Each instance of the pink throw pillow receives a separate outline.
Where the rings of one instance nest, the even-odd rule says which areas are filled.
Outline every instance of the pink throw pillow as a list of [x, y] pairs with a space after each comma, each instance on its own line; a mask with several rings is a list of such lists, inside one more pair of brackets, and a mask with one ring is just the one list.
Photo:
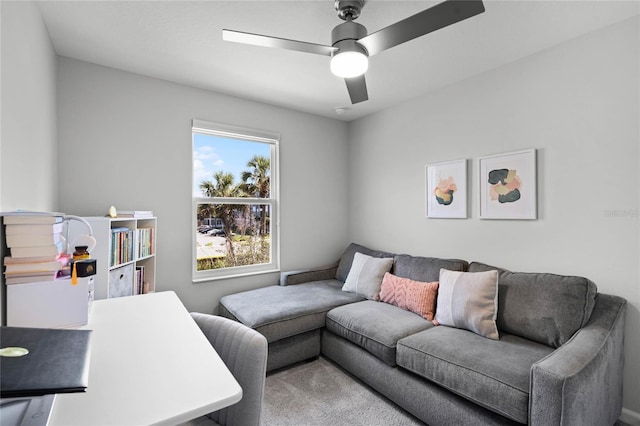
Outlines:
[[437, 282], [421, 282], [396, 276], [390, 273], [386, 273], [383, 278], [380, 293], [380, 300], [417, 314], [430, 321], [434, 320], [439, 283]]

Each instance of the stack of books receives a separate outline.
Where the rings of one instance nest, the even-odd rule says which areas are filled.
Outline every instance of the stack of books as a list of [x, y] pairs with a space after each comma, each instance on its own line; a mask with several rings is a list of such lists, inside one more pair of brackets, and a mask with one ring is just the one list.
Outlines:
[[117, 213], [117, 217], [122, 218], [154, 218], [153, 213], [152, 211], [144, 210], [124, 210], [122, 211], [118, 211]]
[[63, 239], [62, 234], [64, 225], [62, 217], [40, 215], [16, 214], [4, 216], [6, 243], [11, 255], [4, 258], [5, 274], [5, 284], [16, 284], [51, 280], [56, 278], [68, 262], [68, 257], [62, 254]]

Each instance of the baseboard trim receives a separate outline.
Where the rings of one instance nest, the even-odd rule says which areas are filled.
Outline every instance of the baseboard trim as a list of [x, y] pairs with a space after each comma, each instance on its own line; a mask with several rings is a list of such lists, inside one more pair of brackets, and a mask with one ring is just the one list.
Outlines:
[[635, 412], [631, 410], [624, 408], [623, 407], [622, 412], [622, 413], [619, 420], [630, 426], [640, 426], [640, 413]]

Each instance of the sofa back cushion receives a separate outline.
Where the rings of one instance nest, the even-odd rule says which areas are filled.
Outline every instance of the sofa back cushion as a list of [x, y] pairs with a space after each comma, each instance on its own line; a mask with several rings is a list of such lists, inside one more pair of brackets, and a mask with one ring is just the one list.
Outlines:
[[477, 262], [472, 262], [469, 267], [470, 272], [494, 270], [499, 271], [498, 296], [498, 310], [497, 325], [499, 330], [526, 338], [556, 348], [567, 342], [573, 334], [585, 325], [589, 319], [595, 305], [597, 289], [593, 282], [585, 278], [574, 276], [564, 276], [547, 273], [518, 273]]
[[466, 261], [458, 259], [443, 259], [437, 258], [412, 256], [404, 254], [395, 255], [394, 266], [394, 274], [400, 277], [407, 278], [417, 281], [426, 282], [433, 282], [439, 280], [440, 273], [440, 269], [444, 269], [463, 272], [467, 270], [468, 264]]
[[344, 283], [351, 269], [355, 253], [358, 252], [372, 257], [381, 258], [393, 258], [394, 254], [376, 250], [370, 249], [364, 246], [352, 242], [347, 248], [340, 259], [336, 273], [336, 278]]

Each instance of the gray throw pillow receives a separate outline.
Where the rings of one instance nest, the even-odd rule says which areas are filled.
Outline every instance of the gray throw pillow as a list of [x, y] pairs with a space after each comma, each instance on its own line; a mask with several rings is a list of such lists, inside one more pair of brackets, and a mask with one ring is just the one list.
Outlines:
[[349, 272], [342, 288], [342, 291], [353, 292], [374, 301], [380, 300], [380, 289], [385, 273], [389, 272], [393, 264], [393, 258], [377, 258], [356, 252]]
[[434, 322], [437, 325], [444, 325], [468, 330], [485, 337], [495, 340], [499, 339], [496, 323], [497, 314], [498, 272], [494, 270], [492, 271], [472, 273], [453, 271], [441, 269], [436, 311]]

